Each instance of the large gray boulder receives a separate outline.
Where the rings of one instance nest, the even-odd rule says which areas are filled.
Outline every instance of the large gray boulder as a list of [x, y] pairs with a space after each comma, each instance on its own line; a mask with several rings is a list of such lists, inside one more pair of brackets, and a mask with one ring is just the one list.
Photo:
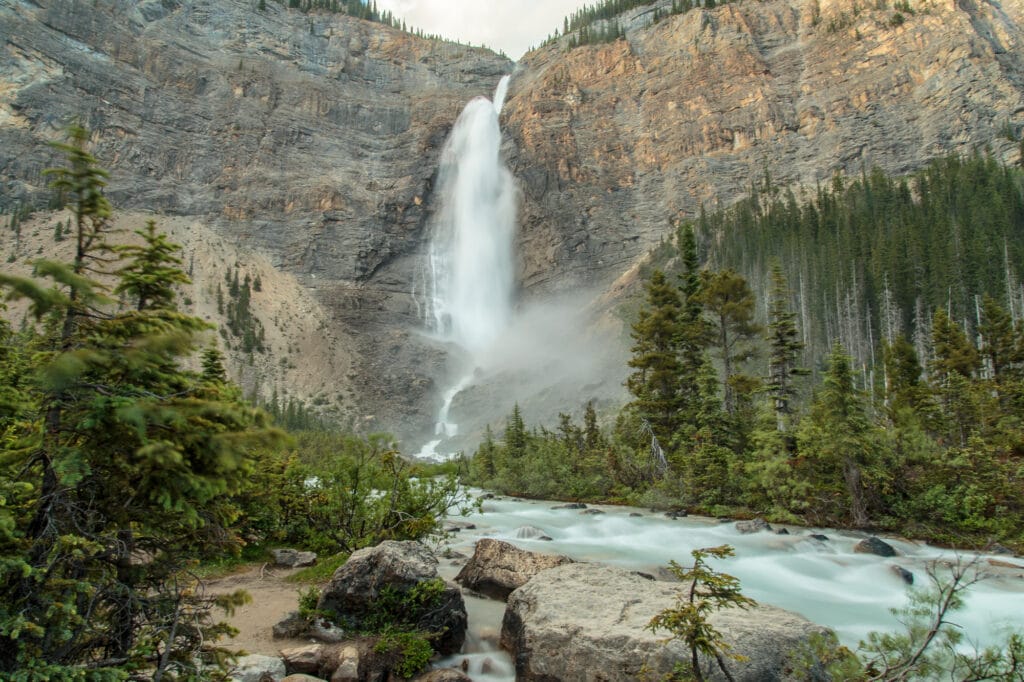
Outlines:
[[354, 552], [345, 564], [339, 567], [321, 594], [317, 609], [332, 615], [330, 619], [348, 631], [361, 631], [372, 627], [370, 619], [379, 618], [381, 608], [390, 602], [395, 608], [393, 615], [411, 620], [408, 624], [425, 631], [439, 634], [433, 642], [434, 649], [444, 655], [458, 653], [464, 641], [467, 624], [467, 611], [458, 585], [445, 582], [443, 590], [435, 602], [413, 612], [400, 601], [415, 587], [427, 581], [440, 580], [437, 570], [438, 561], [426, 547], [415, 541], [385, 541], [379, 545]]
[[233, 667], [229, 672], [229, 679], [233, 682], [261, 682], [266, 679], [281, 680], [287, 675], [285, 663], [282, 658], [257, 654], [238, 657]]
[[573, 562], [567, 556], [551, 555], [522, 550], [509, 543], [498, 540], [483, 538], [477, 542], [473, 556], [455, 578], [457, 582], [470, 589], [495, 599], [506, 600], [511, 592], [524, 584], [540, 571]]
[[[501, 633], [501, 645], [512, 653], [518, 682], [591, 682], [597, 670], [603, 682], [626, 682], [642, 678], [659, 679], [672, 671], [676, 662], [689, 660], [689, 653], [680, 641], [666, 642], [667, 632], [653, 633], [645, 628], [653, 616], [674, 604], [680, 584], [654, 581], [624, 569], [592, 564], [571, 563], [541, 572], [509, 596]], [[798, 660], [807, 656], [808, 639], [827, 630], [796, 614], [764, 605], [747, 610], [731, 609], [719, 611], [710, 618], [713, 625], [722, 633], [734, 653], [748, 657], [744, 662], [728, 661], [730, 671], [737, 682], [769, 682], [786, 680], [825, 679], [816, 669], [797, 674]], [[725, 680], [717, 668], [706, 672], [708, 680]]]

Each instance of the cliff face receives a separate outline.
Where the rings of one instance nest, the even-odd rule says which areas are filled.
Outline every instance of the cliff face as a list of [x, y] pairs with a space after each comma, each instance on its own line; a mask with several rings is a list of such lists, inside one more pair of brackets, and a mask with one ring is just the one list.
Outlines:
[[[232, 353], [232, 373], [250, 390], [302, 397], [366, 429], [383, 428], [408, 437], [430, 426], [445, 385], [445, 349], [422, 336], [413, 294], [435, 197], [432, 190], [442, 144], [459, 111], [472, 96], [488, 95], [512, 63], [485, 50], [423, 40], [383, 26], [340, 16], [289, 12], [273, 1], [261, 13], [250, 0], [9, 0], [0, 4], [0, 212], [23, 202], [45, 207], [48, 195], [42, 170], [61, 162], [47, 145], [73, 116], [95, 132], [95, 154], [112, 173], [110, 196], [131, 228], [153, 213], [185, 247], [196, 284], [190, 296], [192, 311], [223, 322], [216, 292], [226, 273], [260, 275], [264, 290], [253, 293], [254, 312], [267, 331], [267, 353]], [[519, 279], [524, 300], [538, 300], [569, 290], [615, 291], [636, 274], [635, 263], [682, 218], [735, 199], [769, 174], [775, 184], [817, 182], [875, 165], [894, 172], [913, 170], [935, 156], [987, 146], [1006, 160], [1016, 160], [1024, 121], [1024, 2], [916, 1], [899, 12], [873, 0], [748, 0], [651, 21], [660, 2], [625, 15], [627, 40], [570, 50], [556, 44], [534, 51], [518, 66], [503, 114], [506, 155], [522, 190]], [[49, 236], [58, 217], [40, 211], [21, 241], [0, 235], [0, 254], [16, 269], [55, 246]], [[507, 411], [510, 396], [503, 385], [477, 387], [454, 405], [481, 420], [494, 416], [482, 403]], [[590, 396], [570, 384], [538, 410], [549, 416]], [[621, 375], [593, 378], [605, 393], [621, 391]]]
[[989, 147], [1004, 160], [1015, 160], [1019, 147], [1005, 133], [1019, 136], [1024, 125], [1024, 53], [1021, 0], [909, 2], [912, 13], [861, 0], [770, 0], [744, 1], [668, 17], [650, 26], [655, 5], [626, 15], [627, 41], [570, 50], [554, 45], [529, 54], [515, 77], [506, 110], [515, 173], [524, 186], [523, 279], [525, 287], [542, 293], [593, 282], [608, 283], [664, 235], [676, 219], [694, 216], [701, 208], [730, 203], [769, 174], [775, 184], [827, 182], [835, 172], [857, 173], [876, 165], [890, 172], [909, 172], [937, 156]]
[[[458, 111], [474, 96], [489, 94], [512, 63], [486, 50], [420, 39], [381, 25], [341, 16], [290, 12], [271, 1], [263, 13], [247, 0], [59, 0], [32, 2], [17, 0], [0, 4], [0, 147], [0, 212], [21, 201], [45, 207], [48, 194], [42, 170], [61, 162], [45, 142], [61, 137], [63, 127], [75, 117], [95, 133], [94, 153], [111, 172], [109, 195], [119, 211], [143, 210], [192, 220], [193, 228], [177, 232], [193, 265], [215, 270], [192, 275], [211, 284], [196, 291], [199, 309], [209, 312], [218, 276], [235, 263], [254, 276], [265, 264], [312, 293], [320, 328], [304, 331], [286, 316], [257, 310], [278, 346], [270, 348], [274, 362], [235, 355], [233, 373], [268, 396], [273, 388], [322, 403], [347, 393], [335, 406], [364, 426], [382, 428], [398, 413], [430, 422], [433, 405], [424, 402], [439, 351], [416, 343], [415, 307], [410, 296], [416, 252], [423, 240], [439, 153]], [[319, 342], [352, 360], [303, 378], [292, 369], [312, 360], [305, 351]], [[218, 236], [226, 239], [225, 263], [204, 257]]]

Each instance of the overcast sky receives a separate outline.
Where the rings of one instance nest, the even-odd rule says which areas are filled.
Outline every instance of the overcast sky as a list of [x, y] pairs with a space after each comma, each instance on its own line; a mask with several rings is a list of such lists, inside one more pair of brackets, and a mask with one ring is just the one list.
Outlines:
[[561, 29], [563, 17], [580, 7], [586, 0], [377, 0], [378, 10], [390, 10], [409, 25], [431, 34], [437, 34], [475, 45], [483, 43], [495, 50], [503, 50], [511, 59], [517, 59], [531, 46], [538, 46], [556, 27]]

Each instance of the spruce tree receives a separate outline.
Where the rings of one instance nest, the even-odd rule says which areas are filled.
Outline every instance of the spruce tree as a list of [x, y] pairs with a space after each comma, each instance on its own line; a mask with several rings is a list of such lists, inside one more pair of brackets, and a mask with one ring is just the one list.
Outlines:
[[655, 271], [647, 285], [646, 305], [633, 325], [631, 335], [635, 342], [628, 365], [635, 370], [628, 378], [626, 384], [634, 399], [631, 403], [641, 418], [648, 421], [654, 434], [663, 447], [671, 442], [679, 426], [680, 409], [684, 408], [686, 387], [681, 385], [679, 351], [680, 339], [679, 326], [681, 311], [681, 302], [676, 288], [668, 284], [664, 272]]
[[737, 406], [737, 387], [746, 384], [737, 374], [738, 365], [754, 356], [754, 349], [751, 342], [762, 329], [754, 320], [754, 297], [745, 279], [732, 269], [725, 269], [715, 272], [703, 272], [700, 299], [711, 318], [714, 331], [714, 344], [718, 347], [723, 369], [724, 405], [726, 412], [731, 415], [735, 414]]
[[789, 309], [789, 289], [780, 264], [776, 260], [771, 267], [771, 285], [767, 332], [769, 346], [768, 373], [766, 380], [767, 391], [772, 401], [778, 430], [785, 431], [792, 411], [791, 401], [796, 394], [793, 378], [808, 374], [806, 369], [797, 366], [797, 358], [803, 347], [796, 324], [796, 313]]

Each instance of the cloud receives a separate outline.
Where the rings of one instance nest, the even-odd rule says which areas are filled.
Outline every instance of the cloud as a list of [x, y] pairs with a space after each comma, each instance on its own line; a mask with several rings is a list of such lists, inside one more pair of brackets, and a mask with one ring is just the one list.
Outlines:
[[583, 0], [377, 0], [378, 10], [389, 10], [411, 27], [476, 45], [484, 44], [495, 50], [500, 50], [517, 60], [530, 46], [537, 46], [557, 28], [561, 29], [563, 18], [581, 6]]

